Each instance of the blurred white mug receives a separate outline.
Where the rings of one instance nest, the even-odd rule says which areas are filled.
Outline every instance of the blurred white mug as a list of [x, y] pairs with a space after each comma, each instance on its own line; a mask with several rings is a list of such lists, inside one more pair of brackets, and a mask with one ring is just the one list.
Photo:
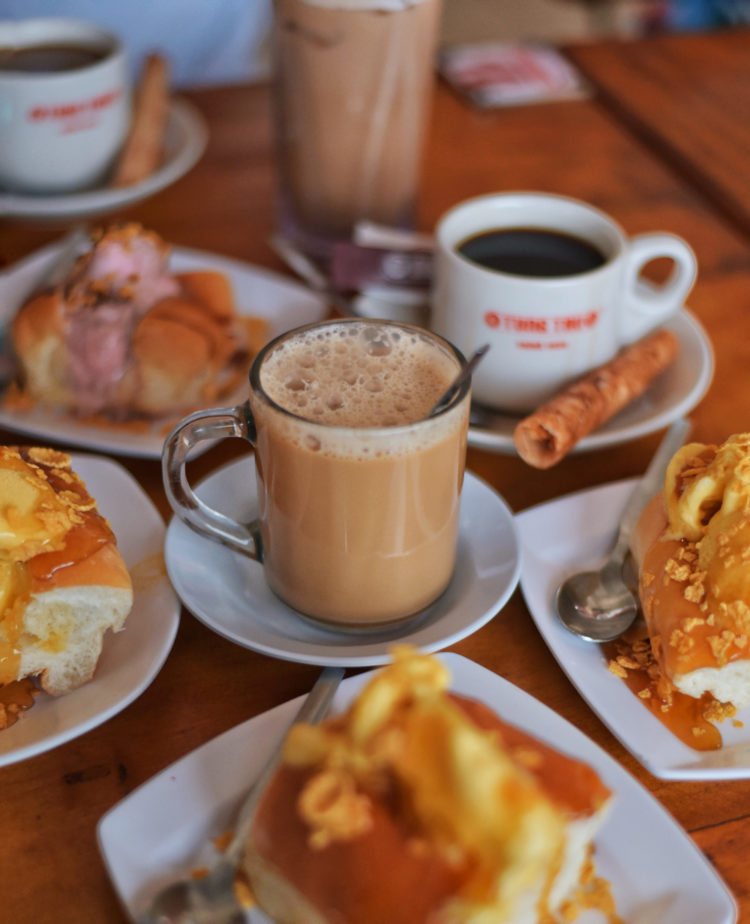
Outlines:
[[[485, 342], [491, 349], [472, 377], [473, 399], [484, 405], [520, 414], [534, 409], [571, 380], [612, 358], [623, 345], [635, 341], [679, 311], [695, 279], [698, 264], [689, 245], [675, 234], [651, 233], [629, 238], [614, 220], [596, 208], [578, 200], [546, 193], [512, 192], [481, 196], [456, 205], [441, 218], [436, 229], [435, 281], [429, 326], [468, 355]], [[648, 262], [665, 257], [674, 262], [670, 278], [660, 287], [645, 283], [640, 274]]]
[[50, 18], [0, 22], [0, 185], [12, 191], [39, 193], [60, 193], [84, 189], [103, 181], [124, 141], [130, 124], [130, 88], [125, 51], [117, 38], [91, 23], [63, 18]]

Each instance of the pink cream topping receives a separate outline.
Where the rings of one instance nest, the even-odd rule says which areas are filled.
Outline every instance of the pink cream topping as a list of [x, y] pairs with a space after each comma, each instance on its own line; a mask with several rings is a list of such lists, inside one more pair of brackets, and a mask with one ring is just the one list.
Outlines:
[[66, 309], [68, 316], [67, 341], [70, 381], [80, 410], [84, 413], [94, 413], [116, 403], [117, 389], [128, 369], [133, 332], [140, 318], [159, 300], [180, 293], [179, 283], [168, 271], [169, 250], [155, 234], [135, 232], [132, 225], [125, 228], [105, 234], [78, 263], [65, 290]]

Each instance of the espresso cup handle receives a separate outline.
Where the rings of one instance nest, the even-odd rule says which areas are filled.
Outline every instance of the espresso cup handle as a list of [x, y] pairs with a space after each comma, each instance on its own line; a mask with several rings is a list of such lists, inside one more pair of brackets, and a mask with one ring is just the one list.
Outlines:
[[[690, 246], [680, 237], [667, 233], [651, 233], [633, 237], [629, 243], [622, 282], [624, 303], [620, 315], [619, 339], [621, 343], [629, 343], [638, 339], [676, 313], [682, 306], [695, 280], [697, 272], [697, 260]], [[672, 259], [674, 265], [669, 278], [660, 286], [651, 284], [639, 277], [647, 263], [660, 258]]]
[[165, 492], [175, 514], [187, 525], [197, 532], [260, 561], [262, 556], [257, 534], [252, 524], [243, 524], [209, 506], [196, 495], [188, 481], [185, 469], [190, 452], [199, 442], [235, 437], [244, 438], [252, 444], [255, 438], [255, 427], [248, 401], [241, 405], [198, 411], [186, 417], [175, 426], [166, 438], [162, 455], [162, 473]]

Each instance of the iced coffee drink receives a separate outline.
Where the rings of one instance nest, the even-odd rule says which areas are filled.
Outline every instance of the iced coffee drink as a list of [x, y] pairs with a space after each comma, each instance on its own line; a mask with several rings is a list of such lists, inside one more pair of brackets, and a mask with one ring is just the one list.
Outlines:
[[433, 87], [434, 60], [440, 16], [440, 0], [275, 0], [276, 97], [281, 223], [283, 230], [308, 252], [324, 255], [331, 240], [348, 236], [357, 220], [369, 220], [393, 226], [410, 226], [413, 222], [422, 146]]
[[269, 585], [282, 599], [304, 614], [336, 625], [365, 626], [392, 622], [417, 613], [434, 601], [448, 585], [455, 564], [460, 492], [464, 469], [469, 404], [468, 389], [443, 413], [428, 419], [430, 410], [460, 369], [460, 359], [449, 345], [425, 331], [400, 325], [348, 320], [312, 326], [281, 339], [251, 373], [251, 406], [256, 428], [256, 462], [264, 568]]

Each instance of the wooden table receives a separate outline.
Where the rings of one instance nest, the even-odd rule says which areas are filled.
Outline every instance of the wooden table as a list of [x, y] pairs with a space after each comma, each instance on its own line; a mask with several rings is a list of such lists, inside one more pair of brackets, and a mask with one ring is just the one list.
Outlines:
[[[438, 87], [425, 164], [420, 225], [429, 231], [445, 208], [473, 194], [510, 189], [548, 190], [586, 199], [615, 216], [629, 233], [667, 229], [686, 237], [697, 253], [701, 273], [688, 303], [710, 333], [717, 359], [716, 379], [702, 403], [691, 414], [696, 439], [714, 443], [748, 427], [747, 370], [750, 366], [750, 338], [744, 336], [750, 279], [750, 239], [708, 193], [712, 155], [696, 156], [703, 171], [686, 172], [622, 116], [617, 94], [649, 107], [653, 85], [676, 89], [662, 96], [662, 122], [677, 124], [686, 114], [678, 92], [678, 48], [691, 49], [692, 39], [671, 40], [674, 56], [661, 61], [658, 76], [639, 87], [620, 64], [642, 46], [624, 47], [610, 58], [611, 46], [585, 48], [586, 61], [597, 60], [597, 81], [607, 88], [606, 97], [496, 111], [472, 110], [443, 86]], [[152, 685], [129, 707], [97, 729], [47, 753], [0, 770], [0, 920], [14, 924], [96, 924], [125, 921], [97, 851], [96, 821], [114, 804], [167, 765], [226, 729], [310, 689], [317, 668], [275, 660], [230, 644], [184, 611], [174, 648]], [[266, 242], [273, 225], [273, 169], [267, 87], [232, 87], [189, 93], [208, 121], [212, 138], [198, 167], [171, 188], [119, 216], [140, 220], [177, 244], [219, 252], [285, 272]], [[750, 782], [675, 783], [656, 780], [623, 749], [572, 687], [536, 631], [519, 591], [500, 614], [483, 628], [452, 648], [530, 692], [588, 734], [626, 767], [674, 815], [717, 868], [737, 898], [742, 922], [750, 922], [750, 820]], [[516, 457], [470, 450], [468, 466], [501, 492], [515, 511], [578, 489], [642, 473], [661, 436], [653, 434], [618, 447], [571, 457], [549, 472], [533, 472]], [[0, 262], [10, 263], [60, 234], [59, 227], [0, 222]], [[139, 480], [166, 518], [168, 514], [157, 461], [121, 458], [120, 462]], [[700, 119], [690, 119], [690, 136], [697, 150], [723, 150], [724, 140]], [[232, 440], [195, 462], [196, 478], [244, 450]], [[730, 103], [734, 86], [713, 87]], [[711, 69], [711, 63], [701, 56], [694, 67]], [[4, 441], [19, 440], [11, 433], [0, 433]], [[742, 141], [750, 144], [750, 129], [744, 128]], [[693, 73], [694, 87], [705, 75]], [[726, 35], [728, 48], [739, 39]]]
[[571, 49], [571, 57], [596, 88], [599, 95], [629, 128], [700, 190], [718, 211], [724, 214], [746, 233], [750, 230], [750, 176], [746, 168], [750, 155], [750, 135], [747, 130], [750, 113], [750, 28], [741, 28], [730, 32], [699, 33], [687, 36], [662, 36], [639, 42], [602, 42]]

